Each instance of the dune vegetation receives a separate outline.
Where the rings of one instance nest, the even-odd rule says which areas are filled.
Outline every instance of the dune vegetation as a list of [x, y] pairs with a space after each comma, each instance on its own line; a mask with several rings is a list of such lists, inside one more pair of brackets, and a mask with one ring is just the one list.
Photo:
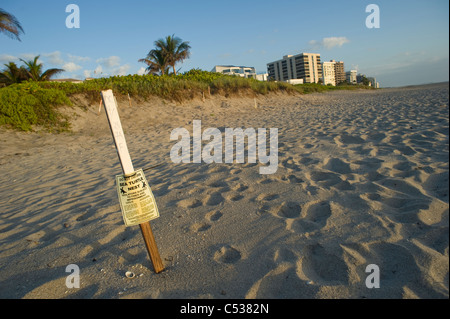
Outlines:
[[276, 92], [281, 92], [291, 94], [299, 93], [322, 92], [327, 90], [344, 89], [354, 89], [356, 86], [339, 86], [335, 87], [316, 84], [291, 85], [283, 82], [266, 82], [194, 69], [178, 75], [138, 75], [116, 76], [87, 80], [81, 83], [50, 81], [37, 81], [29, 80], [4, 87], [0, 89], [0, 125], [5, 124], [13, 128], [26, 131], [31, 130], [33, 125], [39, 125], [54, 131], [62, 131], [70, 129], [70, 123], [58, 110], [58, 106], [72, 106], [71, 98], [77, 94], [83, 94], [90, 102], [99, 101], [101, 90], [112, 89], [116, 95], [136, 97], [146, 100], [152, 96], [178, 102], [215, 95], [230, 96], [254, 96]]

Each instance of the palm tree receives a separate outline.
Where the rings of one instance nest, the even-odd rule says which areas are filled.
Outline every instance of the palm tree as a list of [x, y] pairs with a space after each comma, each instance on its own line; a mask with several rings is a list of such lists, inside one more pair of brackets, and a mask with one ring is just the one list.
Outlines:
[[10, 85], [15, 83], [19, 83], [26, 80], [28, 76], [27, 72], [23, 66], [19, 67], [13, 62], [9, 62], [8, 64], [4, 64], [6, 68], [0, 72], [0, 83], [4, 84], [5, 85]]
[[6, 35], [12, 38], [15, 38], [20, 41], [19, 35], [20, 33], [24, 33], [24, 31], [18, 20], [12, 15], [0, 8], [0, 32], [6, 33]]
[[63, 69], [59, 69], [55, 68], [49, 69], [43, 72], [42, 71], [43, 64], [37, 62], [40, 56], [39, 55], [34, 58], [34, 60], [26, 61], [22, 59], [20, 60], [25, 63], [27, 75], [28, 75], [28, 78], [34, 81], [45, 81], [49, 80], [54, 76], [64, 71]]
[[172, 67], [174, 75], [176, 74], [175, 64], [189, 58], [190, 54], [190, 49], [189, 42], [183, 42], [179, 37], [175, 37], [175, 35], [168, 36], [164, 39], [157, 40], [154, 44], [161, 52], [166, 58], [168, 65]]
[[148, 54], [146, 58], [140, 59], [139, 58], [138, 62], [142, 62], [148, 65], [147, 69], [146, 69], [149, 74], [156, 74], [160, 73], [162, 75], [167, 74], [169, 70], [169, 67], [168, 62], [164, 54], [159, 50], [151, 50]]

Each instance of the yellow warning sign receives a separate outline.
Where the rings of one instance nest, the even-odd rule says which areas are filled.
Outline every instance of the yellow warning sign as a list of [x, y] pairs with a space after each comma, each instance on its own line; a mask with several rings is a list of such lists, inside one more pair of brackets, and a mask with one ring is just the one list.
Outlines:
[[116, 182], [119, 199], [124, 221], [126, 226], [131, 226], [141, 224], [143, 223], [159, 217], [159, 213], [155, 199], [141, 168], [132, 174], [126, 175], [116, 175]]

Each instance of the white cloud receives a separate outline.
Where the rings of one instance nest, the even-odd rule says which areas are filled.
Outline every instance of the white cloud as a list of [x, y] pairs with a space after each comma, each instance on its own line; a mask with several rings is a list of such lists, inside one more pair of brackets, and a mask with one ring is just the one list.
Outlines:
[[62, 67], [66, 72], [73, 72], [82, 68], [81, 66], [76, 64], [72, 62], [67, 62], [69, 63], [65, 63]]
[[117, 75], [122, 76], [127, 75], [129, 74], [128, 70], [130, 69], [130, 65], [128, 64], [126, 64], [112, 70], [112, 75]]
[[98, 65], [94, 71], [94, 74], [99, 75], [103, 73], [103, 69], [102, 66]]
[[314, 40], [309, 41], [309, 45], [312, 46], [313, 49], [317, 49], [324, 48], [329, 50], [335, 47], [341, 47], [345, 44], [350, 42], [349, 38], [343, 37], [327, 37], [329, 38], [324, 38], [320, 41]]
[[64, 61], [61, 56], [61, 52], [59, 51], [54, 51], [54, 52], [42, 54], [42, 56], [47, 57], [50, 63], [54, 65], [60, 65], [64, 64]]
[[136, 74], [140, 75], [144, 75], [146, 72], [146, 68], [145, 67], [141, 67], [137, 72]]
[[359, 65], [357, 64], [351, 64], [351, 70], [357, 70], [358, 72], [359, 68]]
[[120, 57], [116, 56], [111, 56], [107, 58], [101, 58], [96, 60], [96, 62], [106, 67], [112, 67], [119, 66], [120, 64]]
[[0, 57], [0, 63], [2, 64], [6, 64], [10, 62], [16, 62], [17, 59], [18, 61], [18, 58], [14, 56], [6, 54], [1, 54]]
[[84, 70], [83, 73], [84, 77], [87, 78], [91, 77], [91, 72], [93, 71], [89, 70]]
[[69, 61], [73, 62], [77, 62], [79, 63], [83, 62], [87, 62], [91, 60], [91, 58], [89, 57], [76, 56], [76, 55], [67, 54], [67, 55], [69, 59]]
[[20, 57], [25, 60], [27, 61], [31, 60], [35, 60], [34, 59], [37, 55], [33, 53], [23, 53], [25, 54], [21, 54]]

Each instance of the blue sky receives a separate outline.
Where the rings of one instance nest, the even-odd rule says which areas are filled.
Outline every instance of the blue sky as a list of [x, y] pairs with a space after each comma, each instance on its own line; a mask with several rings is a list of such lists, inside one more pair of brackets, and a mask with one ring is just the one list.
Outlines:
[[[176, 67], [182, 72], [197, 68], [210, 71], [215, 65], [242, 65], [255, 67], [258, 73], [266, 72], [266, 64], [279, 59], [284, 55], [305, 52], [320, 53], [323, 62], [332, 59], [344, 61], [345, 70], [356, 69], [361, 73], [376, 77], [383, 87], [449, 81], [449, 4], [447, 0], [410, 1], [402, 0], [293, 1], [289, 0], [208, 0], [158, 1], [130, 0], [124, 1], [88, 0], [0, 0], [0, 8], [14, 15], [20, 22], [25, 32], [19, 42], [0, 33], [0, 64], [40, 56], [45, 68], [56, 67], [67, 69], [61, 76], [79, 78], [142, 73], [145, 64], [137, 62], [153, 48], [155, 40], [174, 34], [191, 45], [191, 57]], [[80, 12], [80, 28], [66, 28], [66, 6], [72, 3], [78, 5]], [[380, 28], [367, 28], [365, 22], [369, 13], [365, 12], [366, 6], [372, 3], [377, 4], [380, 10]]]

